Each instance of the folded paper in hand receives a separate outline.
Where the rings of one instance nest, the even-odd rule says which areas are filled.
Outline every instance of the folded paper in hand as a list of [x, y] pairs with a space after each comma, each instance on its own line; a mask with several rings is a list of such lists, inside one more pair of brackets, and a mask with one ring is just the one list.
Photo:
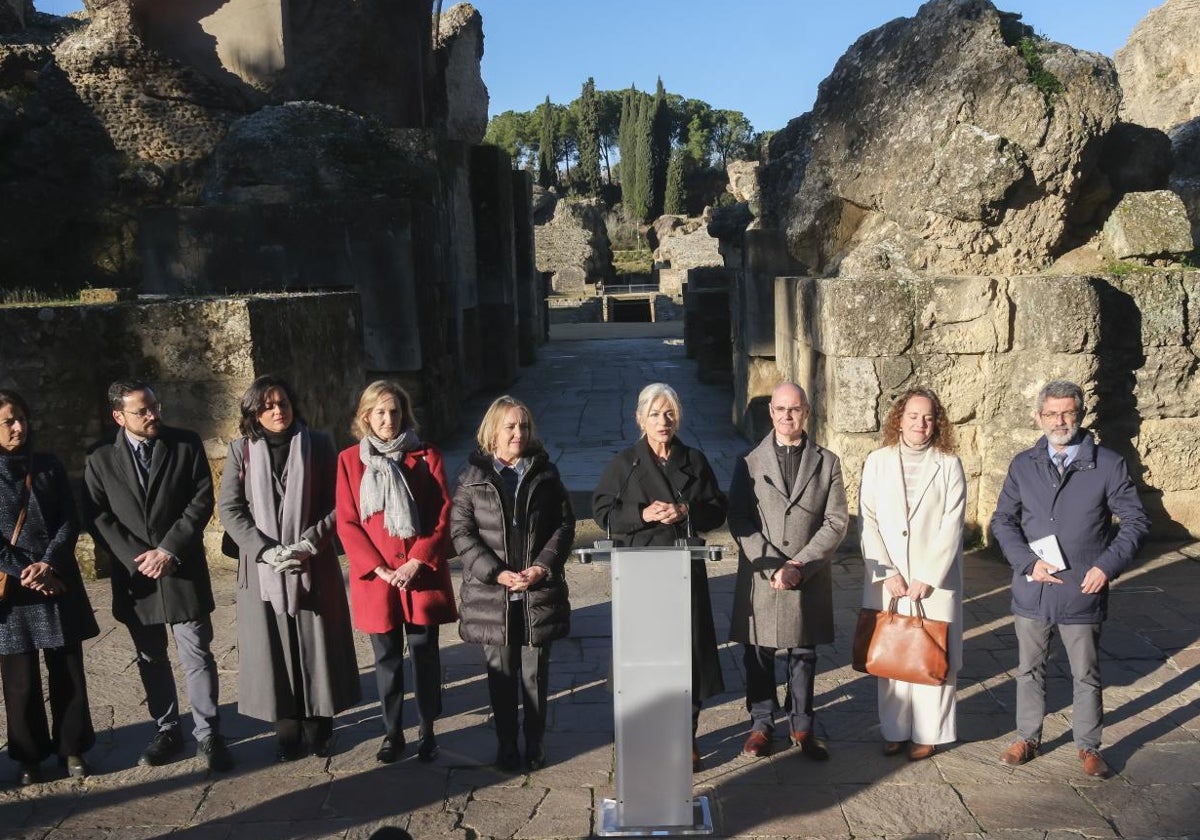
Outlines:
[[[1052, 534], [1029, 543], [1029, 547], [1041, 560], [1054, 568], [1056, 573], [1066, 569], [1067, 565], [1055, 535]], [[1033, 582], [1034, 578], [1030, 575], [1026, 575], [1026, 581]]]

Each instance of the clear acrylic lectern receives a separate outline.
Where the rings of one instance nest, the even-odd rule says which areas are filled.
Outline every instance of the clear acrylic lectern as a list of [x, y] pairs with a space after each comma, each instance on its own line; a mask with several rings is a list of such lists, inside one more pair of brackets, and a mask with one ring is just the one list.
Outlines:
[[606, 559], [611, 560], [616, 799], [603, 799], [598, 834], [604, 836], [690, 835], [712, 833], [711, 813], [707, 797], [692, 798], [691, 731], [692, 698], [691, 581], [693, 558], [720, 559], [720, 546], [610, 547], [600, 542], [596, 549], [580, 549], [581, 560]]

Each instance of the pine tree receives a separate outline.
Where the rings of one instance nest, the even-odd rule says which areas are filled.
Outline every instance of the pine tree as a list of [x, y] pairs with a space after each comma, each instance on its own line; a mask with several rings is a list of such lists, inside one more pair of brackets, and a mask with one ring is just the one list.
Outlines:
[[627, 200], [632, 217], [639, 221], [648, 221], [651, 217], [653, 194], [653, 153], [652, 149], [653, 101], [647, 96], [640, 96], [637, 108], [635, 159], [636, 170], [632, 198]]
[[599, 197], [601, 185], [599, 125], [600, 117], [599, 100], [596, 94], [594, 79], [589, 77], [582, 87], [579, 110], [578, 131], [577, 129], [579, 161], [576, 176], [584, 193], [593, 197]]
[[555, 152], [555, 119], [552, 104], [547, 94], [543, 107], [541, 130], [539, 142], [538, 161], [538, 183], [543, 187], [548, 188], [557, 184], [557, 158]]
[[671, 158], [672, 117], [666, 98], [666, 93], [660, 76], [658, 81], [651, 111], [649, 130], [650, 134], [650, 218], [655, 218], [663, 213], [667, 173]]
[[686, 153], [681, 149], [677, 149], [672, 153], [666, 176], [664, 203], [664, 214], [686, 215], [686, 206], [684, 180], [685, 169], [684, 164]]

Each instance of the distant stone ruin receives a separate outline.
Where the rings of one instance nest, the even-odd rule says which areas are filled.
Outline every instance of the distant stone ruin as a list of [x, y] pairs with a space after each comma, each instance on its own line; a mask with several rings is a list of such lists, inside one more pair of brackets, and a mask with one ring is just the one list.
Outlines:
[[1200, 275], [1176, 266], [1194, 246], [1182, 201], [1167, 190], [1166, 138], [1158, 130], [1120, 122], [1121, 92], [1114, 67], [1105, 57], [1042, 40], [1015, 15], [999, 12], [988, 0], [930, 0], [911, 18], [898, 19], [860, 37], [821, 85], [814, 108], [773, 137], [763, 166], [744, 165], [729, 174], [738, 205], [718, 211], [710, 225], [733, 277], [730, 293], [735, 389], [734, 420], [754, 438], [770, 429], [764, 407], [772, 386], [785, 377], [801, 383], [814, 399], [813, 432], [842, 458], [848, 488], [855, 488], [864, 458], [877, 445], [880, 422], [898, 392], [923, 384], [939, 391], [954, 421], [968, 480], [968, 521], [977, 534], [986, 525], [1011, 456], [1035, 439], [1030, 402], [1049, 378], [1075, 378], [1090, 395], [1090, 425], [1129, 460], [1162, 535], [1200, 535], [1200, 473], [1194, 461], [1200, 430], [1196, 306]]

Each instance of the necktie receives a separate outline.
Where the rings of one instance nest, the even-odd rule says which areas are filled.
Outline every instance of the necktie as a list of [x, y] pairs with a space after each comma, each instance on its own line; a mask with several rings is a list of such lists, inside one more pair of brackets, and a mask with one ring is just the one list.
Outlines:
[[148, 473], [150, 466], [152, 454], [152, 443], [149, 439], [140, 443], [137, 448], [137, 454], [140, 465], [143, 470]]
[[1068, 455], [1064, 452], [1055, 452], [1052, 456], [1054, 467], [1058, 476], [1061, 477], [1065, 471], [1065, 462]]

